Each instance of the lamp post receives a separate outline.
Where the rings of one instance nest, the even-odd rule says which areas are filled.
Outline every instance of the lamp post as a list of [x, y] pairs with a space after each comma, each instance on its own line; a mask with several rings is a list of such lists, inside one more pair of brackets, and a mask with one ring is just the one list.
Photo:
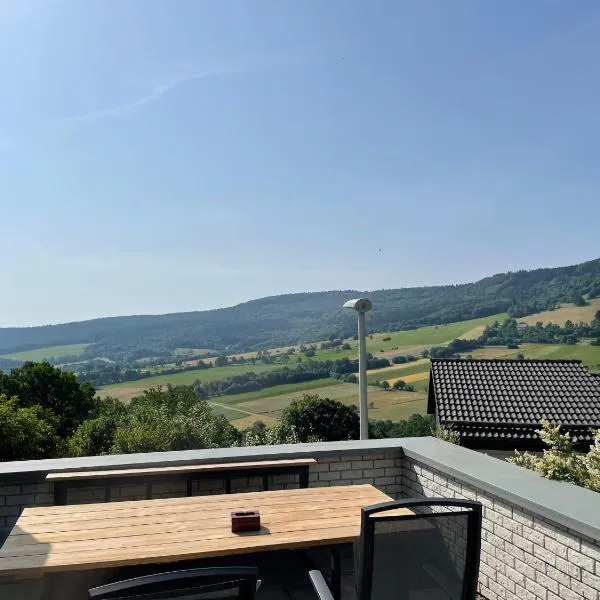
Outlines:
[[365, 298], [359, 298], [350, 300], [344, 303], [343, 307], [355, 310], [358, 314], [358, 331], [359, 353], [359, 373], [360, 407], [360, 439], [364, 440], [368, 439], [368, 414], [367, 391], [367, 377], [366, 373], [367, 369], [366, 344], [365, 313], [369, 311], [372, 307], [371, 301]]

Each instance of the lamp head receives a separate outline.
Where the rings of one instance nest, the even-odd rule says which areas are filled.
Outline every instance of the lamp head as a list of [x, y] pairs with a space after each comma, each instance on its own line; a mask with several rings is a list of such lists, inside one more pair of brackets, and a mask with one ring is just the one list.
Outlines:
[[352, 309], [360, 313], [368, 312], [372, 308], [372, 304], [370, 300], [365, 298], [359, 298], [355, 299], [349, 300], [343, 304], [343, 307], [346, 308]]

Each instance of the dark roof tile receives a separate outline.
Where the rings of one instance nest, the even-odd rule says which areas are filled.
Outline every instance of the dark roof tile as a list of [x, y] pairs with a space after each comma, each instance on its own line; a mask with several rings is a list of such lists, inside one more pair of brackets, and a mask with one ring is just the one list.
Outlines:
[[[485, 439], [502, 439], [513, 446], [520, 440], [539, 440], [537, 433], [541, 419], [545, 419], [562, 426], [572, 433], [572, 438], [579, 443], [592, 441], [592, 429], [600, 428], [600, 378], [590, 373], [579, 361], [541, 360], [524, 360], [432, 359], [430, 385], [441, 425], [453, 425], [463, 437]], [[429, 412], [434, 412], [430, 401]]]

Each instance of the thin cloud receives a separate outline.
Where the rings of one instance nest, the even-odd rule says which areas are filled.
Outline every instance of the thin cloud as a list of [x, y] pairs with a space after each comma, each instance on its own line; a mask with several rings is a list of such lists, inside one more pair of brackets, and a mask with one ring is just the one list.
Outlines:
[[160, 84], [154, 87], [153, 91], [147, 95], [130, 102], [78, 115], [73, 115], [54, 122], [55, 125], [92, 121], [96, 121], [109, 118], [129, 115], [149, 104], [153, 103], [180, 86], [191, 82], [218, 76], [234, 73], [229, 71], [215, 71], [215, 72], [199, 74], [183, 77], [167, 83]]

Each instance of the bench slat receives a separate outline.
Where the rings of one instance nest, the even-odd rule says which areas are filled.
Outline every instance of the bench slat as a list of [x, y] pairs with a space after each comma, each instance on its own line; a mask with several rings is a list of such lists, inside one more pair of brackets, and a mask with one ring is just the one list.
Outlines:
[[78, 471], [51, 473], [46, 474], [46, 481], [72, 481], [90, 479], [98, 479], [110, 477], [130, 477], [149, 475], [158, 475], [182, 473], [209, 472], [244, 470], [275, 469], [279, 468], [309, 466], [317, 463], [313, 458], [301, 459], [229, 463], [220, 463], [166, 467], [109, 470], [95, 471]]

